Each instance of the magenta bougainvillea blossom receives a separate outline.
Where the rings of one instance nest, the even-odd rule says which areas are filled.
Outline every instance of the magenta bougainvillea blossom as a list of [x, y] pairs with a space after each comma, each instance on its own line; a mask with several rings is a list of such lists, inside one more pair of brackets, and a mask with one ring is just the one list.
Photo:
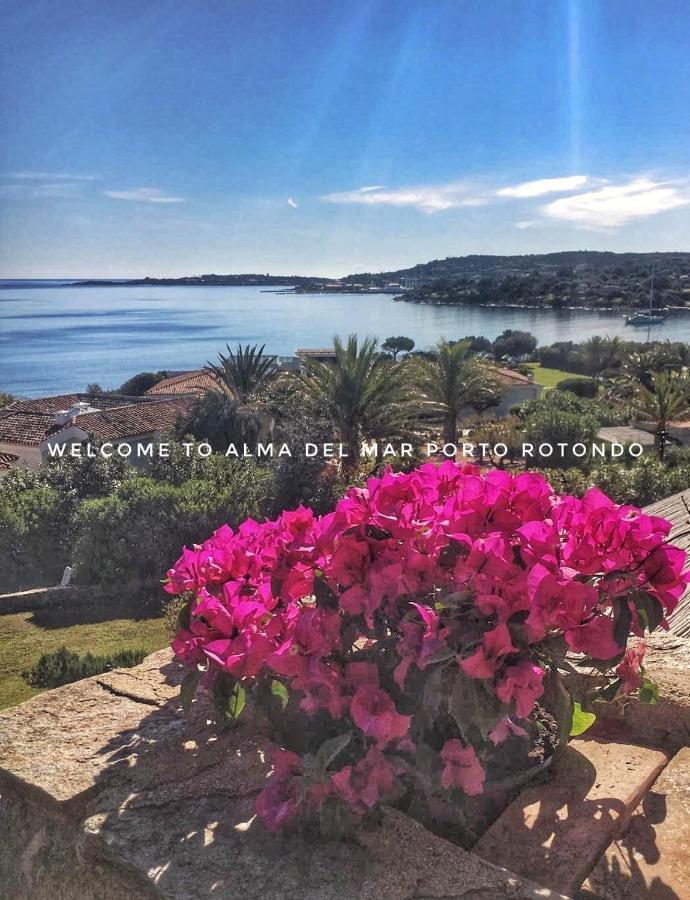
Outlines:
[[[547, 712], [563, 717], [562, 693], [554, 689], [567, 651], [581, 655], [607, 678], [607, 698], [645, 686], [644, 633], [664, 624], [688, 584], [684, 552], [668, 543], [669, 523], [630, 506], [618, 506], [594, 488], [581, 499], [557, 495], [540, 474], [490, 471], [450, 463], [426, 464], [407, 474], [387, 473], [347, 492], [333, 513], [319, 518], [306, 508], [285, 512], [273, 522], [246, 521], [236, 532], [223, 525], [205, 543], [186, 550], [168, 573], [167, 592], [189, 596], [172, 649], [191, 670], [190, 678], [212, 688], [234, 716], [249, 698], [280, 710], [285, 723], [293, 723], [277, 744], [272, 775], [257, 801], [258, 816], [274, 830], [339, 807], [356, 822], [380, 803], [416, 790], [452, 801], [475, 796], [492, 787], [492, 771], [507, 746], [534, 740], [535, 722]], [[634, 648], [626, 649], [630, 634], [641, 639]]]

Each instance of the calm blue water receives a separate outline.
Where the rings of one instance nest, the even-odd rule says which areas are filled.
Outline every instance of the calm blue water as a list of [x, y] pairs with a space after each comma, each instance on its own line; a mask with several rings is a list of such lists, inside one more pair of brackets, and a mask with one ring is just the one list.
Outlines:
[[[0, 282], [0, 389], [24, 397], [83, 390], [90, 381], [114, 388], [139, 370], [181, 370], [200, 367], [227, 344], [265, 342], [268, 352], [289, 356], [296, 348], [329, 346], [333, 334], [375, 335], [382, 339], [400, 334], [412, 337], [421, 348], [432, 344], [442, 336], [453, 340], [471, 334], [494, 338], [507, 327], [531, 331], [543, 345], [558, 340], [582, 341], [593, 334], [645, 339], [648, 330], [626, 326], [620, 314], [579, 311], [535, 311], [476, 308], [441, 308], [393, 301], [391, 295], [284, 295], [249, 287], [123, 287], [80, 288], [44, 283]], [[654, 338], [690, 341], [690, 314], [678, 312], [651, 331]]]

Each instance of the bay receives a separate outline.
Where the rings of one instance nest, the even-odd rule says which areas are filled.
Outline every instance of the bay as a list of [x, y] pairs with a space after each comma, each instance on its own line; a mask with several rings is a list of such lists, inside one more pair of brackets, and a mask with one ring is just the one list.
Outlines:
[[[534, 310], [476, 307], [436, 307], [394, 301], [390, 294], [350, 295], [294, 295], [277, 293], [254, 287], [213, 287], [147, 286], [77, 287], [51, 282], [0, 282], [0, 389], [25, 398], [83, 390], [92, 381], [113, 389], [133, 374], [145, 370], [186, 370], [200, 367], [228, 344], [234, 348], [238, 343], [265, 344], [267, 352], [288, 357], [299, 347], [329, 347], [334, 335], [375, 335], [382, 340], [391, 335], [411, 336], [420, 348], [429, 347], [441, 337], [456, 339], [472, 334], [493, 339], [507, 327], [531, 331], [542, 345], [561, 340], [583, 341], [594, 334], [644, 341], [649, 329], [628, 327], [620, 313], [574, 310]], [[690, 341], [690, 312], [673, 312], [664, 324], [651, 328], [652, 339]]]

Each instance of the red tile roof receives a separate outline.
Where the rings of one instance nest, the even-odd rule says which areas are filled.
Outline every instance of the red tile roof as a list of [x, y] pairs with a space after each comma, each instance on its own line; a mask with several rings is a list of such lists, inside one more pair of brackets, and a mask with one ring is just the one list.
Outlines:
[[62, 395], [58, 398], [41, 398], [30, 401], [20, 401], [5, 409], [0, 411], [0, 443], [27, 446], [38, 446], [47, 438], [75, 425], [100, 440], [116, 440], [146, 434], [150, 432], [172, 430], [179, 417], [188, 411], [193, 401], [194, 397], [127, 398], [110, 396], [106, 397], [89, 397], [91, 403], [100, 407], [97, 411], [80, 414], [62, 426], [56, 425], [54, 412], [41, 412], [37, 410], [55, 408], [55, 412], [68, 408], [86, 395]]
[[14, 411], [0, 413], [0, 443], [27, 446], [38, 446], [45, 438], [47, 433], [54, 425], [54, 415], [18, 411]]
[[72, 423], [89, 434], [100, 440], [114, 440], [138, 436], [150, 433], [172, 430], [181, 416], [187, 413], [193, 402], [192, 397], [177, 397], [168, 399], [156, 399], [148, 402], [138, 403], [102, 411], [87, 413], [75, 417]]
[[217, 379], [211, 374], [204, 370], [194, 370], [164, 379], [145, 392], [147, 396], [152, 396], [169, 394], [174, 395], [190, 395], [201, 396], [212, 390], [219, 390], [221, 387]]

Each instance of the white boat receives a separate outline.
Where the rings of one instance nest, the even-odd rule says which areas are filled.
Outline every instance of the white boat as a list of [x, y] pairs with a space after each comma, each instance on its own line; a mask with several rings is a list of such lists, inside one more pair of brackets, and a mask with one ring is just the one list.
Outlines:
[[653, 313], [654, 289], [654, 267], [652, 266], [651, 272], [650, 289], [649, 308], [648, 312], [640, 312], [626, 317], [626, 324], [636, 326], [648, 326], [657, 324], [661, 324], [666, 320], [666, 316], [662, 313]]

